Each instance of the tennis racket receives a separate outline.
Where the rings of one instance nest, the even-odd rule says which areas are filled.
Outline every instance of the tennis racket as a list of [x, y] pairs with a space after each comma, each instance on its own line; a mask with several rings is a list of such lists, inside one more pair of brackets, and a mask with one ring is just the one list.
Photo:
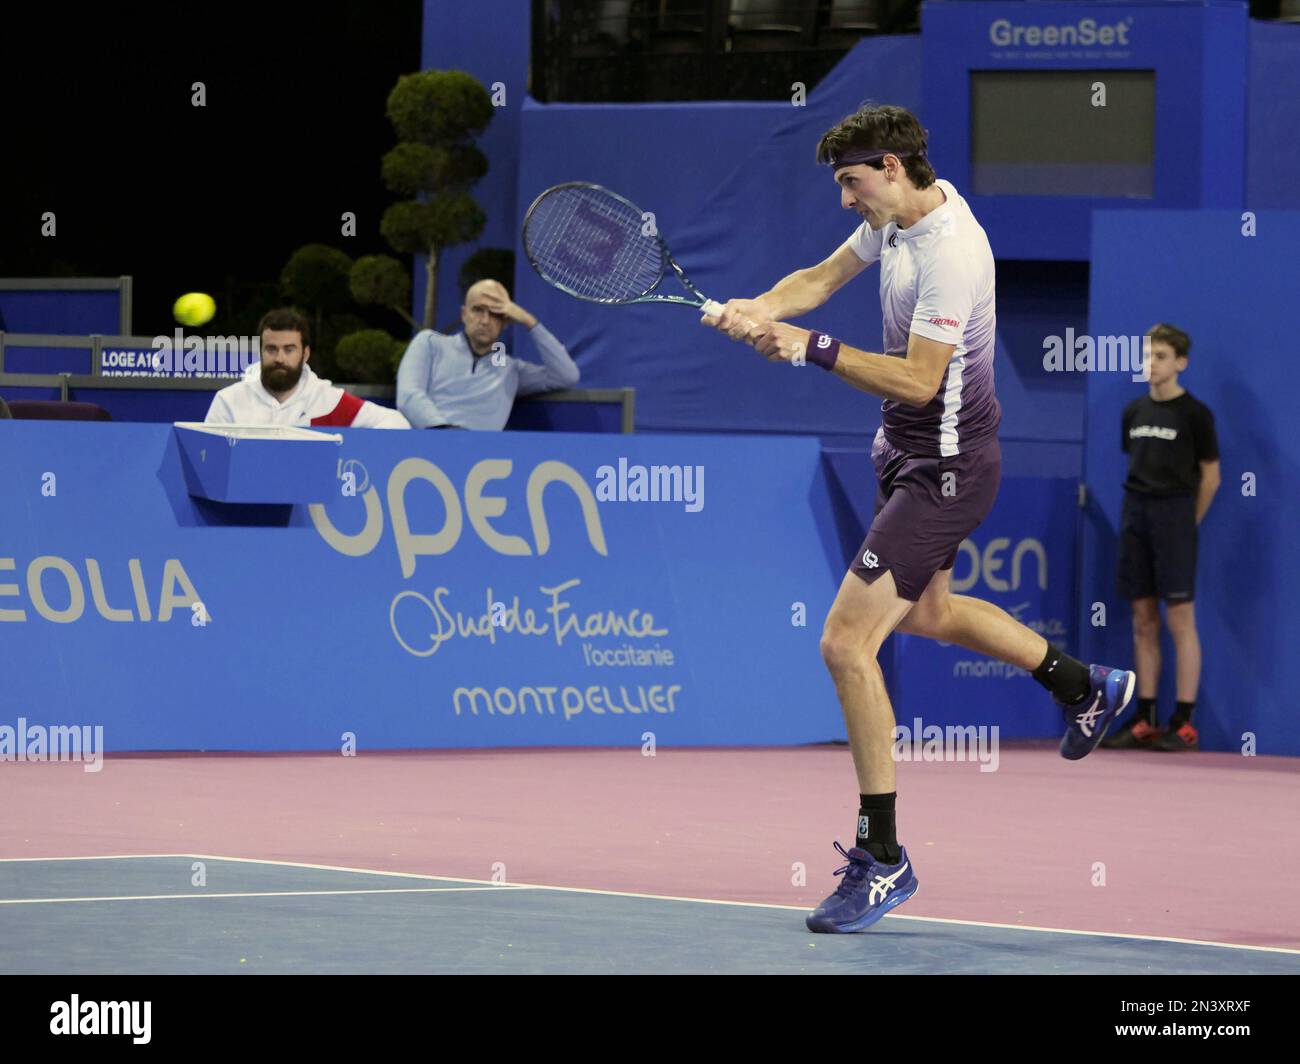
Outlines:
[[[532, 266], [544, 281], [576, 298], [602, 304], [669, 303], [697, 308], [714, 317], [722, 313], [722, 305], [704, 296], [689, 280], [656, 230], [647, 231], [646, 215], [629, 200], [598, 184], [571, 182], [549, 188], [536, 198], [525, 215], [523, 236], [525, 252]], [[673, 295], [655, 291], [670, 269], [689, 295]]]

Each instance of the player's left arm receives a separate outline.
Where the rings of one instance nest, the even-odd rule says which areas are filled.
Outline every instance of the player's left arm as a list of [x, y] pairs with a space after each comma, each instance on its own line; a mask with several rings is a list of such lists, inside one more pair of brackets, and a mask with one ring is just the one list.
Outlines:
[[1221, 483], [1220, 463], [1218, 459], [1199, 461], [1201, 473], [1196, 502], [1196, 523], [1199, 525], [1209, 508], [1213, 498]]
[[529, 330], [529, 337], [543, 362], [539, 365], [518, 359], [518, 395], [524, 396], [552, 390], [575, 387], [580, 379], [580, 370], [563, 344], [534, 318], [534, 324]]
[[818, 346], [821, 336], [785, 323], [772, 323], [751, 334], [750, 339], [758, 351], [772, 361], [794, 362], [803, 359], [810, 363], [824, 365], [830, 355], [834, 357], [832, 372], [852, 386], [880, 397], [912, 406], [925, 406], [936, 394], [956, 345], [942, 342], [911, 332], [905, 357], [900, 357], [864, 351], [833, 340], [822, 348]]
[[1192, 420], [1192, 432], [1194, 451], [1201, 473], [1196, 502], [1196, 521], [1198, 525], [1204, 517], [1221, 482], [1220, 454], [1213, 414], [1208, 407], [1201, 406], [1194, 414]]

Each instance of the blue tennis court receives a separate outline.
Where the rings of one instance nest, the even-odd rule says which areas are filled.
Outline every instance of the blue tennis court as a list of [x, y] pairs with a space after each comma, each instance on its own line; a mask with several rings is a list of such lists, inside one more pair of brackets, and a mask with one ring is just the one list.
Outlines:
[[1030, 974], [1300, 974], [1300, 951], [1201, 944], [1167, 939], [1026, 929], [891, 914], [868, 935], [829, 936], [806, 933], [799, 907], [647, 896], [195, 855], [0, 861], [0, 971], [7, 973], [167, 974], [290, 973], [610, 974], [614, 973], [811, 974]]

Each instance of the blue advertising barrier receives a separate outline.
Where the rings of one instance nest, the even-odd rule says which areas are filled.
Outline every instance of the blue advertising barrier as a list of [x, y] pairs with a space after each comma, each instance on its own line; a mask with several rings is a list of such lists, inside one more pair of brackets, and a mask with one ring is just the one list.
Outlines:
[[[177, 432], [171, 426], [11, 422], [0, 425], [0, 628], [5, 664], [0, 723], [102, 726], [104, 749], [337, 749], [351, 737], [364, 748], [641, 744], [648, 732], [663, 744], [788, 744], [842, 738], [843, 721], [817, 649], [822, 623], [843, 570], [816, 439], [729, 438], [340, 431], [333, 496], [319, 504], [246, 505], [196, 499], [187, 490]], [[678, 501], [636, 501], [649, 466], [668, 467], [657, 492]]]

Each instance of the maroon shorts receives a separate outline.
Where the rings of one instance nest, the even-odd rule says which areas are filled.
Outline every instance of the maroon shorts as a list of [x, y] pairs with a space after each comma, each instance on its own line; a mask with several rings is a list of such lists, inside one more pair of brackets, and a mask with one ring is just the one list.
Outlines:
[[998, 492], [1001, 465], [1000, 446], [996, 438], [950, 458], [910, 454], [892, 446], [880, 432], [873, 443], [872, 458], [878, 478], [874, 520], [850, 568], [869, 584], [885, 572], [892, 572], [900, 598], [917, 602], [936, 572], [953, 568], [959, 544], [976, 529], [991, 511]]

